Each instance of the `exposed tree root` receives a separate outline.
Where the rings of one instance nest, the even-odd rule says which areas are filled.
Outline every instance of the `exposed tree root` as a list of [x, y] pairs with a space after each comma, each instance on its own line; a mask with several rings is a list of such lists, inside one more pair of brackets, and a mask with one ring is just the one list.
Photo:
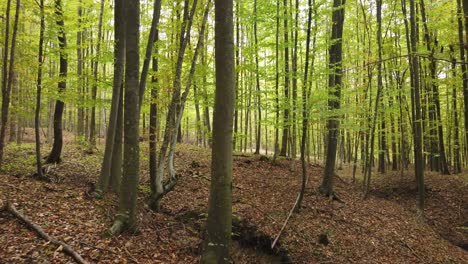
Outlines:
[[20, 220], [29, 228], [38, 234], [42, 238], [48, 241], [57, 246], [62, 247], [62, 250], [68, 255], [74, 259], [77, 263], [82, 264], [87, 264], [89, 263], [85, 260], [75, 251], [67, 244], [56, 239], [47, 234], [41, 227], [33, 223], [33, 222], [20, 212], [12, 204], [8, 203], [4, 206], [4, 210], [8, 211], [12, 215]]
[[148, 203], [151, 210], [158, 211], [159, 209], [159, 203], [162, 198], [171, 191], [173, 190], [176, 185], [178, 181], [178, 177], [173, 177], [175, 178], [172, 178], [163, 184], [163, 192], [161, 193], [155, 193], [152, 195], [151, 196]]

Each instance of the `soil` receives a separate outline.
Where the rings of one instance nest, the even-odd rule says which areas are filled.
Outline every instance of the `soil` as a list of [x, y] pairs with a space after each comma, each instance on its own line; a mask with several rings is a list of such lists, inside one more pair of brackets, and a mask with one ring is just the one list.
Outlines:
[[[302, 207], [299, 213], [292, 216], [273, 251], [270, 245], [279, 232], [296, 198], [301, 182], [300, 164], [296, 161], [279, 160], [275, 163], [263, 156], [244, 154], [234, 156], [233, 213], [235, 217], [232, 252], [232, 263], [468, 263], [467, 241], [468, 235], [468, 179], [466, 175], [440, 175], [433, 173], [426, 173], [427, 203], [424, 220], [416, 215], [417, 192], [411, 171], [405, 171], [402, 178], [398, 172], [389, 172], [384, 176], [375, 174], [369, 198], [363, 201], [360, 181], [352, 183], [350, 169], [338, 170], [334, 188], [340, 200], [330, 200], [317, 192], [323, 173], [323, 165], [311, 163], [308, 167], [309, 179]], [[109, 195], [103, 200], [91, 199], [88, 194], [98, 176], [102, 153], [102, 145], [90, 153], [89, 147], [79, 145], [69, 138], [65, 146], [62, 163], [47, 169], [51, 182], [39, 181], [33, 178], [35, 157], [33, 143], [8, 144], [0, 178], [0, 204], [10, 202], [50, 235], [70, 245], [90, 263], [198, 263], [200, 258], [210, 183], [210, 150], [190, 145], [179, 144], [175, 159], [177, 171], [180, 176], [178, 186], [163, 199], [161, 212], [152, 212], [144, 205], [149, 195], [147, 143], [142, 143], [141, 170], [138, 205], [139, 232], [135, 234], [126, 233], [112, 238], [103, 238], [102, 234], [111, 224], [115, 216], [117, 200], [116, 195]], [[57, 247], [41, 239], [6, 211], [0, 211], [0, 263], [71, 263], [74, 262]], [[43, 151], [49, 150], [49, 146], [45, 145]]]

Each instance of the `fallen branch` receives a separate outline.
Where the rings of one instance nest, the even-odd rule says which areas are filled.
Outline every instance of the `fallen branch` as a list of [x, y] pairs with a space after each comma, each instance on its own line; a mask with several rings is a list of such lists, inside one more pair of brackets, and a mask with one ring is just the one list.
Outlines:
[[7, 202], [5, 208], [9, 213], [23, 222], [27, 227], [31, 229], [35, 232], [42, 238], [48, 241], [57, 246], [62, 247], [62, 250], [68, 255], [74, 259], [77, 263], [82, 264], [87, 264], [89, 263], [85, 260], [75, 251], [67, 244], [56, 239], [47, 234], [41, 227], [35, 224], [29, 219], [15, 208], [14, 205]]
[[294, 204], [289, 213], [289, 214], [286, 219], [280, 231], [277, 235], [271, 246], [272, 250], [274, 248], [277, 242], [284, 230], [290, 218], [295, 210], [299, 200], [300, 196], [300, 194], [299, 193]]

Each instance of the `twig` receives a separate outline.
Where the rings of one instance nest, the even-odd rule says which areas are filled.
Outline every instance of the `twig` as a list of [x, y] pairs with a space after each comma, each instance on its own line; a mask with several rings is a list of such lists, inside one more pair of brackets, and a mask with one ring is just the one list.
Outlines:
[[124, 249], [125, 251], [129, 256], [132, 261], [138, 264], [139, 264], [139, 262], [129, 251], [125, 245], [124, 244]]
[[295, 210], [299, 200], [300, 196], [300, 194], [299, 193], [294, 204], [289, 213], [289, 214], [286, 219], [280, 231], [277, 235], [271, 246], [271, 249], [273, 249], [277, 242], [284, 230], [290, 218]]
[[61, 246], [63, 251], [68, 255], [74, 259], [77, 263], [82, 264], [87, 264], [89, 263], [85, 260], [75, 251], [67, 244], [58, 240], [44, 232], [44, 230], [39, 226], [35, 224], [29, 219], [17, 210], [14, 205], [7, 202], [5, 207], [8, 212], [20, 220], [28, 227], [38, 234], [42, 238], [48, 241], [57, 246]]
[[400, 239], [400, 240], [404, 246], [408, 248], [413, 254], [415, 256], [419, 259], [420, 259], [420, 257], [411, 246], [408, 245], [404, 240]]

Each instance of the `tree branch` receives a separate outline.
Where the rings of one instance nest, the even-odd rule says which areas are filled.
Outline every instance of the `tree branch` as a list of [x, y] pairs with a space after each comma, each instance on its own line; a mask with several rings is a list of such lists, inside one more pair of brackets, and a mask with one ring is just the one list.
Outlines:
[[88, 264], [88, 262], [84, 259], [75, 251], [71, 247], [71, 246], [54, 238], [49, 235], [39, 226], [35, 224], [29, 219], [24, 215], [16, 209], [14, 205], [8, 202], [3, 208], [12, 215], [20, 220], [29, 228], [38, 234], [43, 239], [48, 241], [57, 246], [62, 247], [62, 250], [68, 255], [74, 259], [77, 263], [82, 264]]

